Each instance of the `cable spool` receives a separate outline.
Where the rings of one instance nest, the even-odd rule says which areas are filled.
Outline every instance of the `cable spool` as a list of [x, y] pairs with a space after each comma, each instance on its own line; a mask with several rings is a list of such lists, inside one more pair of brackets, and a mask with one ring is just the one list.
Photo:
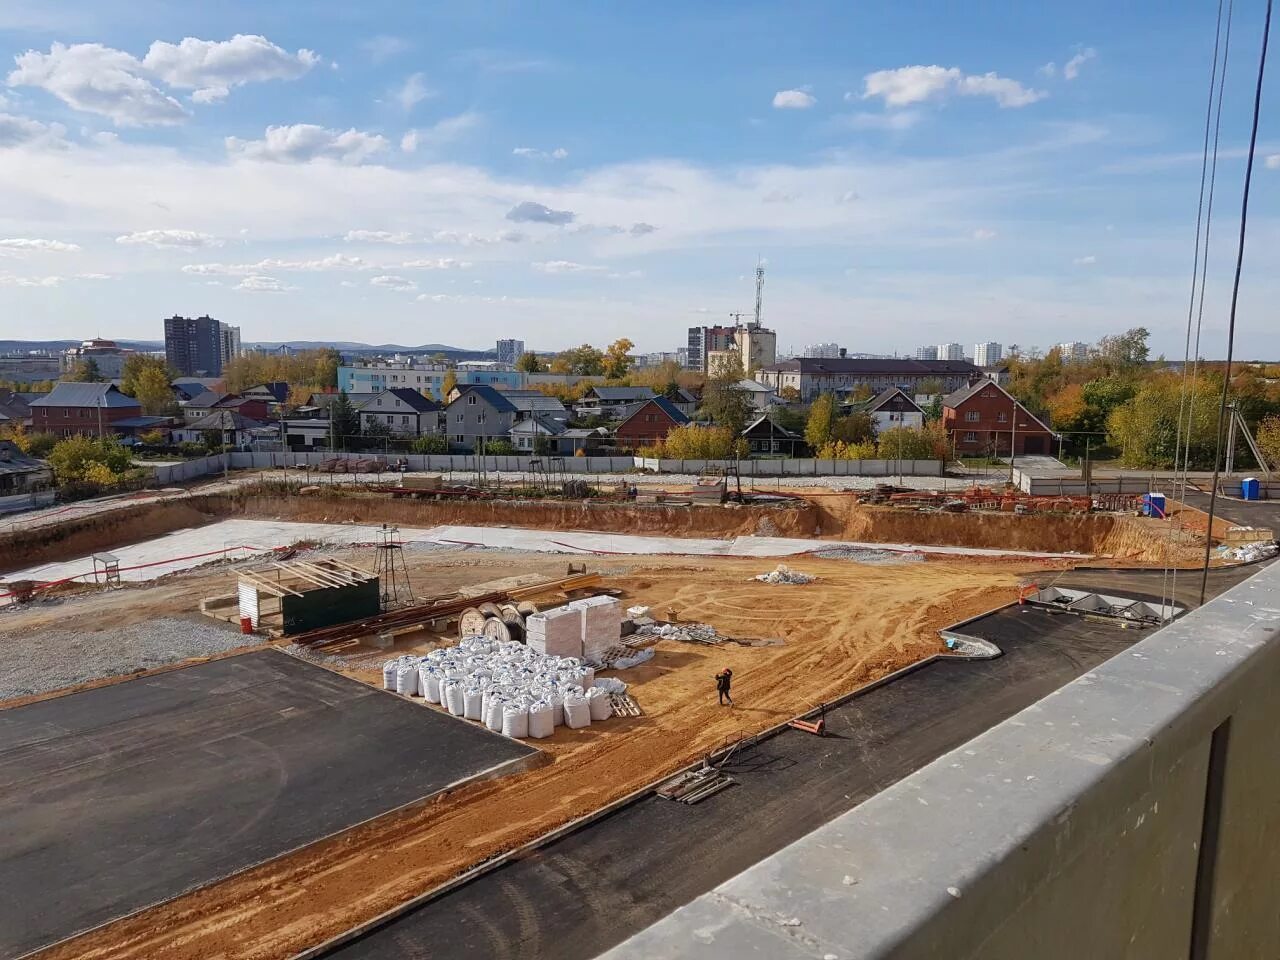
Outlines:
[[491, 602], [487, 602], [479, 605], [478, 609], [480, 613], [487, 617], [500, 617], [501, 613], [500, 608], [495, 604]]
[[515, 604], [506, 603], [499, 606], [499, 615], [505, 622], [511, 622], [520, 618], [521, 616], [519, 609]]
[[491, 640], [507, 642], [513, 640], [511, 629], [509, 625], [501, 619], [497, 617], [490, 617], [485, 620], [483, 627], [483, 635]]
[[539, 608], [532, 601], [524, 600], [517, 605], [517, 610], [521, 615], [526, 617], [540, 612]]
[[474, 607], [469, 607], [462, 612], [459, 617], [459, 634], [460, 638], [483, 635], [486, 618], [485, 614], [479, 609]]

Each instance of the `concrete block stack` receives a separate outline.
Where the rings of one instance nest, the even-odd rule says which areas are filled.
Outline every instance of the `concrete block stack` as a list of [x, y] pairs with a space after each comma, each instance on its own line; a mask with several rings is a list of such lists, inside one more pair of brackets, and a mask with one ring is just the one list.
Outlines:
[[584, 611], [576, 606], [570, 605], [528, 615], [525, 623], [527, 647], [539, 654], [581, 658], [583, 654]]
[[580, 609], [582, 616], [582, 659], [592, 663], [601, 663], [609, 650], [620, 645], [622, 612], [620, 601], [610, 596], [595, 596], [571, 602], [568, 607]]

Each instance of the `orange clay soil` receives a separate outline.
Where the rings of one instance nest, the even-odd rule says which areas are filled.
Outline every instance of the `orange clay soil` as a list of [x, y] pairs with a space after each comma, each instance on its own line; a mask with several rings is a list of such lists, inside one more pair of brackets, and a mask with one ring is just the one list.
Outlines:
[[[42, 958], [263, 958], [283, 958], [352, 927], [488, 859], [615, 800], [731, 741], [766, 728], [941, 649], [936, 629], [1013, 599], [1019, 570], [1014, 564], [984, 565], [971, 560], [876, 566], [834, 560], [788, 559], [790, 566], [821, 578], [805, 587], [748, 582], [774, 563], [749, 559], [631, 558], [629, 563], [601, 564], [619, 571], [605, 582], [623, 589], [626, 604], [643, 603], [662, 613], [674, 606], [681, 618], [712, 623], [722, 634], [744, 638], [783, 638], [783, 645], [713, 647], [662, 640], [652, 661], [622, 674], [645, 713], [641, 718], [618, 718], [581, 730], [558, 729], [553, 738], [536, 743], [551, 756], [549, 765], [501, 779], [465, 785], [417, 808], [384, 816], [357, 828], [45, 951]], [[712, 675], [725, 666], [734, 668], [736, 709], [717, 707]], [[479, 570], [444, 569], [444, 557], [414, 557], [416, 567], [432, 569], [437, 587], [468, 572], [475, 583]], [[507, 573], [524, 570], [527, 558], [505, 560], [490, 555], [482, 565]], [[366, 681], [380, 680], [380, 655], [370, 655], [353, 673]], [[552, 572], [550, 557], [537, 565]]]

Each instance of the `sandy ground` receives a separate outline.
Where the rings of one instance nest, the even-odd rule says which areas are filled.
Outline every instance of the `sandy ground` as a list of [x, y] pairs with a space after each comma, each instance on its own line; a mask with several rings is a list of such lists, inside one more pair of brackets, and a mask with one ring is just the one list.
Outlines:
[[[45, 952], [48, 958], [283, 957], [340, 932], [489, 858], [625, 795], [737, 738], [761, 730], [939, 649], [937, 628], [1010, 600], [1032, 561], [941, 561], [878, 567], [841, 560], [795, 559], [789, 565], [820, 578], [807, 586], [773, 586], [749, 580], [772, 565], [756, 558], [612, 557], [589, 561], [632, 602], [712, 624], [724, 635], [747, 638], [782, 638], [782, 645], [708, 647], [663, 640], [653, 661], [621, 674], [646, 714], [574, 731], [564, 728], [538, 746], [552, 757], [550, 765], [498, 781], [469, 785], [417, 810], [389, 816]], [[151, 585], [34, 606], [4, 619], [29, 629], [77, 617], [112, 624], [131, 623], [232, 587], [234, 570], [226, 567], [183, 574]], [[567, 558], [523, 553], [434, 551], [407, 555], [416, 593], [440, 593], [516, 574], [563, 575]], [[712, 675], [726, 665], [734, 668], [736, 709], [716, 704]], [[347, 660], [346, 672], [377, 683], [384, 653]], [[431, 643], [427, 637], [402, 644], [401, 649], [423, 649]]]

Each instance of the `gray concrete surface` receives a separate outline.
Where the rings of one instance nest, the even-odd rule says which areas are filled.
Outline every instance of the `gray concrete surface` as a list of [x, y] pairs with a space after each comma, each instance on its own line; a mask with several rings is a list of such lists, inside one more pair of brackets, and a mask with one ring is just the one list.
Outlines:
[[1280, 706], [1280, 565], [1272, 563], [1226, 593], [804, 838], [681, 909], [605, 955], [611, 960], [673, 958], [863, 958], [987, 960], [1075, 960], [1082, 957], [1275, 957], [1280, 934], [1274, 891], [1280, 888]]
[[314, 841], [501, 764], [520, 763], [535, 753], [527, 746], [271, 650], [233, 657], [0, 711], [0, 958], [7, 960]]

